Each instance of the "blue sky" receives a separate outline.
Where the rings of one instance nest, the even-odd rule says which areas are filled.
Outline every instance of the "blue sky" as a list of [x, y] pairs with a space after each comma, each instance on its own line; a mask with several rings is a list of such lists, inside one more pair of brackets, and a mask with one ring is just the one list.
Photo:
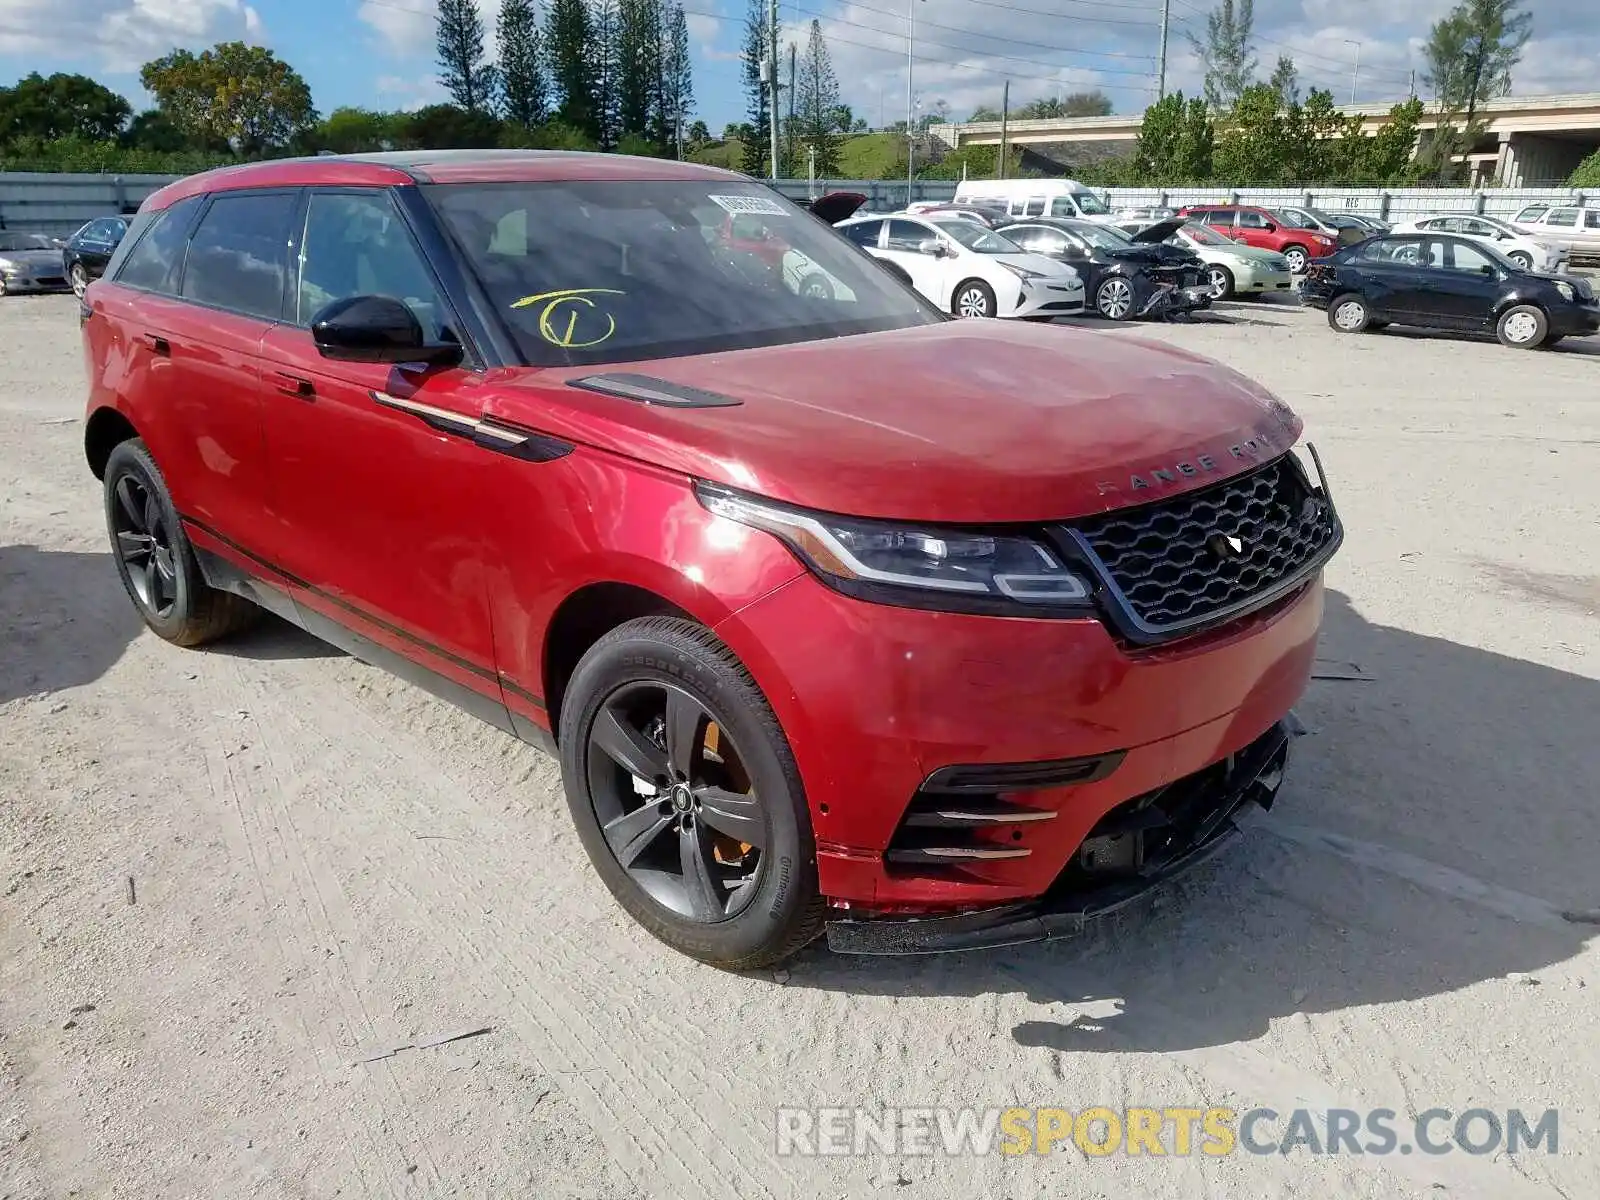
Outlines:
[[[847, 102], [874, 125], [906, 116], [906, 3], [915, 4], [913, 86], [923, 111], [945, 104], [958, 120], [981, 104], [998, 105], [1004, 80], [1010, 79], [1014, 104], [1051, 92], [1104, 88], [1119, 112], [1138, 112], [1153, 96], [1161, 0], [783, 0], [784, 43], [803, 40], [812, 17], [821, 18]], [[343, 105], [414, 107], [440, 98], [432, 60], [433, 0], [0, 0], [0, 82], [31, 71], [82, 71], [142, 102], [137, 66], [179, 44], [195, 48], [234, 38], [266, 44], [307, 78], [321, 112]], [[1307, 83], [1328, 87], [1344, 101], [1354, 80], [1360, 101], [1404, 98], [1430, 23], [1450, 7], [1450, 0], [1256, 0], [1258, 51], [1264, 76], [1280, 52], [1295, 56]], [[1535, 36], [1515, 77], [1517, 93], [1585, 91], [1600, 89], [1600, 24], [1592, 15], [1594, 0], [1534, 0]], [[699, 115], [715, 130], [744, 115], [737, 54], [746, 10], [744, 0], [688, 0]], [[1212, 0], [1173, 0], [1168, 86], [1194, 89], [1200, 73], [1184, 33], [1201, 30]], [[496, 0], [478, 0], [491, 21]]]

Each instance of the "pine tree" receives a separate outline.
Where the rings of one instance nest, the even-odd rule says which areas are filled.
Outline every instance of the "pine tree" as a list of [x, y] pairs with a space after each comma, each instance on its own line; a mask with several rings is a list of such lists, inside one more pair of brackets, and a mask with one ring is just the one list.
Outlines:
[[1531, 35], [1532, 14], [1522, 10], [1523, 0], [1464, 0], [1431, 28], [1429, 41], [1423, 52], [1430, 65], [1423, 81], [1434, 88], [1441, 105], [1447, 112], [1464, 114], [1466, 126], [1472, 126], [1479, 106], [1510, 91], [1512, 68], [1520, 61], [1523, 49]]
[[473, 0], [439, 0], [436, 21], [436, 43], [441, 83], [456, 105], [469, 113], [492, 113], [495, 107], [497, 71], [485, 58], [483, 21]]
[[506, 118], [526, 128], [542, 124], [547, 120], [549, 104], [548, 86], [541, 54], [540, 37], [533, 0], [502, 0], [497, 27], [499, 65]]
[[620, 52], [621, 19], [616, 0], [594, 0], [591, 22], [592, 35], [590, 53], [595, 89], [596, 135], [603, 150], [614, 150], [624, 133], [620, 120], [621, 89], [625, 74]]
[[619, 0], [616, 29], [616, 59], [617, 63], [616, 106], [619, 137], [626, 136], [654, 139], [654, 111], [662, 45], [660, 0]]
[[770, 124], [769, 90], [762, 78], [761, 65], [770, 52], [770, 36], [767, 21], [767, 6], [764, 0], [750, 0], [742, 59], [742, 69], [751, 137], [744, 142], [741, 169], [751, 176], [765, 176], [769, 170]]
[[1252, 51], [1254, 0], [1220, 0], [1219, 7], [1206, 16], [1206, 40], [1202, 41], [1192, 33], [1188, 34], [1189, 41], [1205, 67], [1204, 94], [1206, 102], [1214, 111], [1225, 112], [1231, 109], [1254, 81], [1257, 62]]
[[577, 129], [591, 138], [598, 139], [600, 130], [596, 98], [596, 80], [592, 41], [594, 32], [590, 14], [583, 0], [552, 0], [546, 18], [543, 46], [548, 68], [557, 119]]
[[819, 21], [814, 19], [811, 24], [809, 40], [799, 66], [797, 86], [797, 131], [802, 143], [813, 151], [816, 174], [821, 177], [837, 175], [840, 168], [839, 138], [836, 130], [837, 110], [840, 103], [840, 89]]
[[665, 50], [662, 56], [664, 71], [663, 102], [663, 122], [668, 145], [682, 137], [688, 137], [688, 118], [694, 108], [693, 75], [686, 15], [681, 3], [674, 3], [669, 10], [666, 22]]

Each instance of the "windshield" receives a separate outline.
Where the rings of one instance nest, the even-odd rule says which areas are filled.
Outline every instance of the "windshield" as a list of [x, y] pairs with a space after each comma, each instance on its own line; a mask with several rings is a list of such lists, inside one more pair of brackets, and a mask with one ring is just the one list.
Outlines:
[[1021, 247], [1003, 236], [988, 229], [977, 222], [960, 218], [938, 220], [931, 222], [941, 231], [968, 249], [981, 254], [1021, 253]]
[[1200, 245], [1238, 248], [1235, 242], [1215, 232], [1206, 226], [1195, 222], [1189, 222], [1182, 226], [1181, 233], [1190, 240]]
[[946, 319], [831, 228], [761, 185], [735, 181], [561, 181], [503, 184], [434, 184], [423, 189], [529, 366], [588, 365], [767, 346], [923, 325]]
[[54, 243], [47, 236], [38, 234], [0, 233], [0, 251], [15, 251], [41, 249], [55, 249]]
[[1097, 249], [1112, 250], [1122, 249], [1133, 243], [1132, 236], [1117, 228], [1110, 226], [1086, 222], [1073, 224], [1070, 229], [1078, 236], [1088, 241]]
[[1085, 191], [1079, 191], [1072, 194], [1080, 212], [1087, 215], [1108, 215], [1111, 211], [1103, 201], [1093, 193]]

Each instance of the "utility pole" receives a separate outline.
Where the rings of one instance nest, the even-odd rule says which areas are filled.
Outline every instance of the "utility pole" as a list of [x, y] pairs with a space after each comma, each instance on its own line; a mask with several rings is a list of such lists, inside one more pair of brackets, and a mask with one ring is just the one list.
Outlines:
[[913, 198], [914, 174], [913, 164], [914, 154], [914, 106], [913, 77], [914, 55], [914, 5], [917, 0], [907, 0], [907, 28], [908, 32], [907, 59], [907, 180], [908, 185], [907, 204], [911, 203]]
[[1415, 68], [1411, 68], [1410, 75], [1409, 94], [1411, 98], [1416, 98], [1416, 73]]
[[1165, 80], [1168, 52], [1170, 16], [1170, 0], [1163, 0], [1162, 7], [1160, 30], [1160, 48], [1158, 74], [1158, 102], [1164, 98], [1165, 92]]
[[779, 95], [780, 91], [778, 79], [778, 0], [770, 0], [770, 38], [769, 59], [771, 87], [770, 132], [770, 155], [772, 180], [775, 184], [779, 177]]
[[1009, 84], [1009, 78], [1004, 82], [1001, 118], [1001, 132], [997, 173], [997, 178], [1003, 180], [1007, 177], [1008, 157]]
[[796, 43], [791, 42], [789, 60], [788, 87], [789, 93], [787, 123], [785, 134], [786, 154], [792, 168], [797, 165], [795, 161], [795, 123], [797, 94], [796, 83]]
[[1343, 39], [1346, 43], [1355, 46], [1355, 54], [1350, 97], [1349, 103], [1353, 106], [1356, 102], [1360, 59], [1361, 42], [1351, 39]]

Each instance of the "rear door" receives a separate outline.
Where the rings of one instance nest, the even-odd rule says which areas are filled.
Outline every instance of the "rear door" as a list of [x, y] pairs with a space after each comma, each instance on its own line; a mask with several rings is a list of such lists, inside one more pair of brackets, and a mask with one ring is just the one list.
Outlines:
[[[416, 369], [324, 359], [311, 339], [312, 317], [336, 299], [381, 294], [405, 301], [432, 342], [455, 340], [457, 322], [391, 193], [381, 189], [317, 189], [310, 191], [295, 230], [284, 320], [266, 338], [265, 402], [274, 525], [266, 554], [304, 586], [301, 605], [497, 704], [500, 698], [490, 634], [485, 577], [490, 568], [483, 515], [491, 505], [485, 476], [504, 459], [465, 435], [482, 414], [481, 375], [468, 365]], [[499, 721], [504, 709], [483, 714]]]
[[[256, 554], [268, 528], [265, 454], [262, 433], [260, 344], [268, 329], [280, 319], [287, 266], [287, 239], [297, 197], [292, 190], [228, 191], [213, 195], [199, 213], [169, 294], [148, 293], [138, 304], [131, 333], [148, 356], [166, 426], [176, 432], [161, 462], [182, 517], [211, 535]], [[160, 231], [158, 226], [147, 233], [119, 270], [119, 281], [139, 273], [144, 246]]]
[[1413, 236], [1370, 241], [1357, 251], [1359, 257], [1355, 262], [1364, 285], [1364, 296], [1373, 315], [1404, 322], [1419, 315], [1426, 303], [1423, 296], [1429, 278], [1423, 265], [1428, 236]]
[[887, 222], [888, 228], [881, 256], [898, 266], [910, 276], [913, 285], [919, 293], [943, 309], [949, 308], [953, 283], [946, 287], [947, 264], [956, 260], [921, 251], [924, 243], [940, 241], [936, 232], [920, 222], [893, 218]]

